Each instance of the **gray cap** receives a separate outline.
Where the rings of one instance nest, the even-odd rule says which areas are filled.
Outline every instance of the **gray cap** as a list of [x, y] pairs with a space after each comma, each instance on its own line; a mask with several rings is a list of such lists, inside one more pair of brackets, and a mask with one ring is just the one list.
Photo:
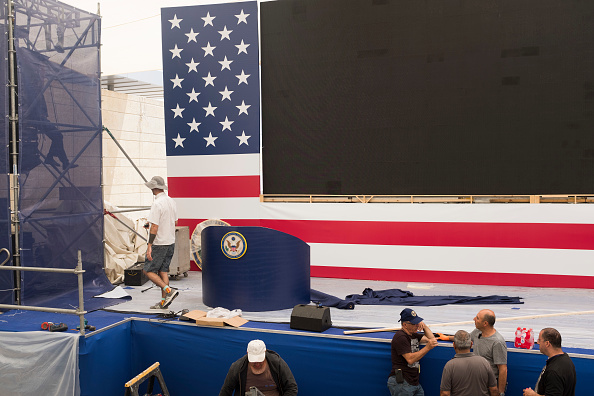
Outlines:
[[145, 184], [148, 188], [152, 190], [155, 189], [167, 190], [167, 186], [163, 178], [159, 176], [154, 176], [150, 181], [145, 183]]

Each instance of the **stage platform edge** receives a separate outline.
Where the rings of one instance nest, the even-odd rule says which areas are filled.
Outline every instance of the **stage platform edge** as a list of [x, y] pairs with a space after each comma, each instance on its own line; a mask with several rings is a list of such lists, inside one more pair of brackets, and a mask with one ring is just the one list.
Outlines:
[[[386, 384], [390, 366], [390, 345], [391, 333], [378, 333], [377, 337], [340, 335], [341, 329], [332, 328], [323, 333], [291, 330], [288, 324], [262, 324], [251, 322], [252, 327], [229, 327], [217, 328], [176, 321], [166, 321], [142, 318], [129, 318], [80, 338], [80, 372], [81, 396], [112, 394], [122, 391], [124, 383], [145, 368], [158, 361], [171, 394], [191, 394], [200, 389], [199, 394], [209, 395], [218, 393], [231, 363], [245, 354], [246, 344], [253, 339], [263, 339], [269, 349], [277, 351], [289, 365], [298, 383], [300, 394], [325, 396], [329, 388], [338, 394], [388, 395]], [[525, 387], [533, 387], [546, 360], [539, 351], [510, 348], [508, 352], [508, 394], [520, 394]], [[422, 360], [421, 382], [427, 394], [438, 394], [443, 365], [455, 355], [451, 343], [441, 343]], [[576, 395], [588, 394], [589, 380], [594, 374], [594, 350], [574, 350], [567, 348], [574, 362], [578, 376]]]

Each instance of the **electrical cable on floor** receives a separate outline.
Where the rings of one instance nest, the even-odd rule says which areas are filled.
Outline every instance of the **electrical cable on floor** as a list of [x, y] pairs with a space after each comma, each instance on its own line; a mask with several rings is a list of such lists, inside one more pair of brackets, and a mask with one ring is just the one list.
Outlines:
[[149, 318], [147, 322], [152, 323], [157, 322], [159, 326], [167, 322], [171, 321], [181, 315], [188, 310], [181, 310], [176, 312], [172, 311], [166, 312], [168, 313], [163, 313], [157, 314], [158, 319], [153, 319]]

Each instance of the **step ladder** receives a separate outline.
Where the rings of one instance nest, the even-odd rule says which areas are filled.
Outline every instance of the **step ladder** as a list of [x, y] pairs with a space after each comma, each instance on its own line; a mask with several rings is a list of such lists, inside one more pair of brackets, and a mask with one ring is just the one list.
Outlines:
[[155, 377], [158, 380], [163, 396], [170, 396], [170, 395], [159, 367], [160, 363], [156, 362], [141, 373], [125, 384], [125, 396], [139, 396], [139, 387], [144, 381], [148, 379], [149, 381], [146, 395], [152, 395], [154, 384]]

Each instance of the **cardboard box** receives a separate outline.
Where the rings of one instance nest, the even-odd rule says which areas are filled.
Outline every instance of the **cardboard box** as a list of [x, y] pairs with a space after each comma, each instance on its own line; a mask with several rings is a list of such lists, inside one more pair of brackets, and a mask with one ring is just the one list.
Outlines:
[[211, 326], [222, 327], [228, 325], [234, 327], [239, 327], [243, 325], [249, 321], [237, 316], [228, 319], [224, 318], [210, 318], [206, 317], [206, 312], [199, 310], [193, 310], [183, 315], [186, 319], [179, 318], [185, 320], [189, 320], [193, 321], [198, 325]]

